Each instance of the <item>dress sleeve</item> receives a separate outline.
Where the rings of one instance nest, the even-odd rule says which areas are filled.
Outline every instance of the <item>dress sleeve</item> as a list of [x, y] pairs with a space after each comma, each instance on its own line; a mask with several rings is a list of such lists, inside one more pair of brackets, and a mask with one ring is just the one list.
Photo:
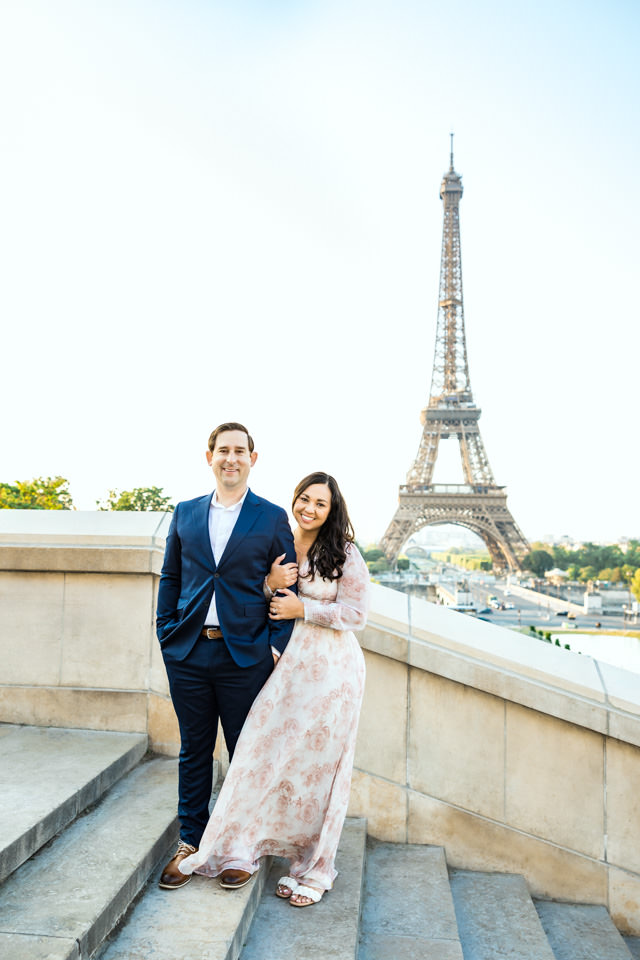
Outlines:
[[305, 622], [309, 622], [341, 631], [362, 629], [366, 625], [370, 577], [368, 569], [357, 547], [351, 543], [346, 546], [346, 557], [342, 576], [338, 581], [337, 596], [335, 601], [312, 600], [303, 598], [305, 613]]

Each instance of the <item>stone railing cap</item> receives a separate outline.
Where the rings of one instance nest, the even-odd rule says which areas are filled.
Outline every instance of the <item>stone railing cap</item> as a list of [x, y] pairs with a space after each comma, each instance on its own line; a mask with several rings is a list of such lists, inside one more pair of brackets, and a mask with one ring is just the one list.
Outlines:
[[0, 546], [42, 547], [59, 545], [84, 547], [101, 546], [163, 546], [172, 515], [164, 512], [124, 511], [22, 510], [0, 510]]

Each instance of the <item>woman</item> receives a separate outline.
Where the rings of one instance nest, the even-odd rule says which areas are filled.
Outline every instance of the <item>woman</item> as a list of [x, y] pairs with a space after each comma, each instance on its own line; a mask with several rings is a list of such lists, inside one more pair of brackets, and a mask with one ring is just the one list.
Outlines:
[[[289, 876], [281, 878], [275, 893], [299, 908], [318, 902], [337, 876], [334, 862], [348, 804], [356, 736], [364, 684], [364, 658], [352, 630], [365, 626], [370, 574], [356, 546], [345, 503], [334, 478], [324, 473], [313, 473], [301, 481], [294, 493], [292, 512], [297, 523], [294, 535], [298, 565], [274, 563], [266, 581], [272, 619], [296, 619], [294, 630], [286, 649], [247, 717], [231, 765], [197, 852], [180, 862], [180, 871], [215, 876], [230, 868], [255, 873], [261, 857], [270, 854], [290, 859]], [[298, 596], [287, 588], [298, 576]]]

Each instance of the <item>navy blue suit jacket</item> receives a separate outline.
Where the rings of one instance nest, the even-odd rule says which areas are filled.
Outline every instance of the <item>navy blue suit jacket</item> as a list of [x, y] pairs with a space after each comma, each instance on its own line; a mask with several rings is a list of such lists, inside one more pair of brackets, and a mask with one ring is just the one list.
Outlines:
[[283, 653], [293, 629], [295, 620], [269, 621], [268, 604], [263, 592], [263, 582], [275, 557], [285, 553], [284, 563], [296, 561], [293, 538], [286, 513], [282, 508], [254, 494], [249, 489], [227, 545], [217, 566], [213, 556], [209, 533], [209, 512], [212, 494], [178, 504], [174, 512], [167, 539], [164, 562], [160, 579], [156, 622], [157, 633], [165, 660], [183, 660], [195, 645], [204, 623], [215, 588], [216, 607], [225, 642], [235, 662], [242, 667], [249, 667], [263, 661], [272, 646]]

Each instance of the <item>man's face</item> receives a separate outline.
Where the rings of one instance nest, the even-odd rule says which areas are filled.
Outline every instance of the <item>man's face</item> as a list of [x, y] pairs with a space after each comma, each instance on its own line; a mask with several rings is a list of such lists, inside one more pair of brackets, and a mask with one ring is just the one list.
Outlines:
[[213, 471], [218, 489], [230, 493], [234, 492], [241, 494], [246, 489], [250, 470], [257, 458], [257, 452], [250, 453], [248, 445], [248, 438], [245, 432], [235, 430], [221, 432], [217, 437], [213, 452], [207, 450], [207, 460]]

